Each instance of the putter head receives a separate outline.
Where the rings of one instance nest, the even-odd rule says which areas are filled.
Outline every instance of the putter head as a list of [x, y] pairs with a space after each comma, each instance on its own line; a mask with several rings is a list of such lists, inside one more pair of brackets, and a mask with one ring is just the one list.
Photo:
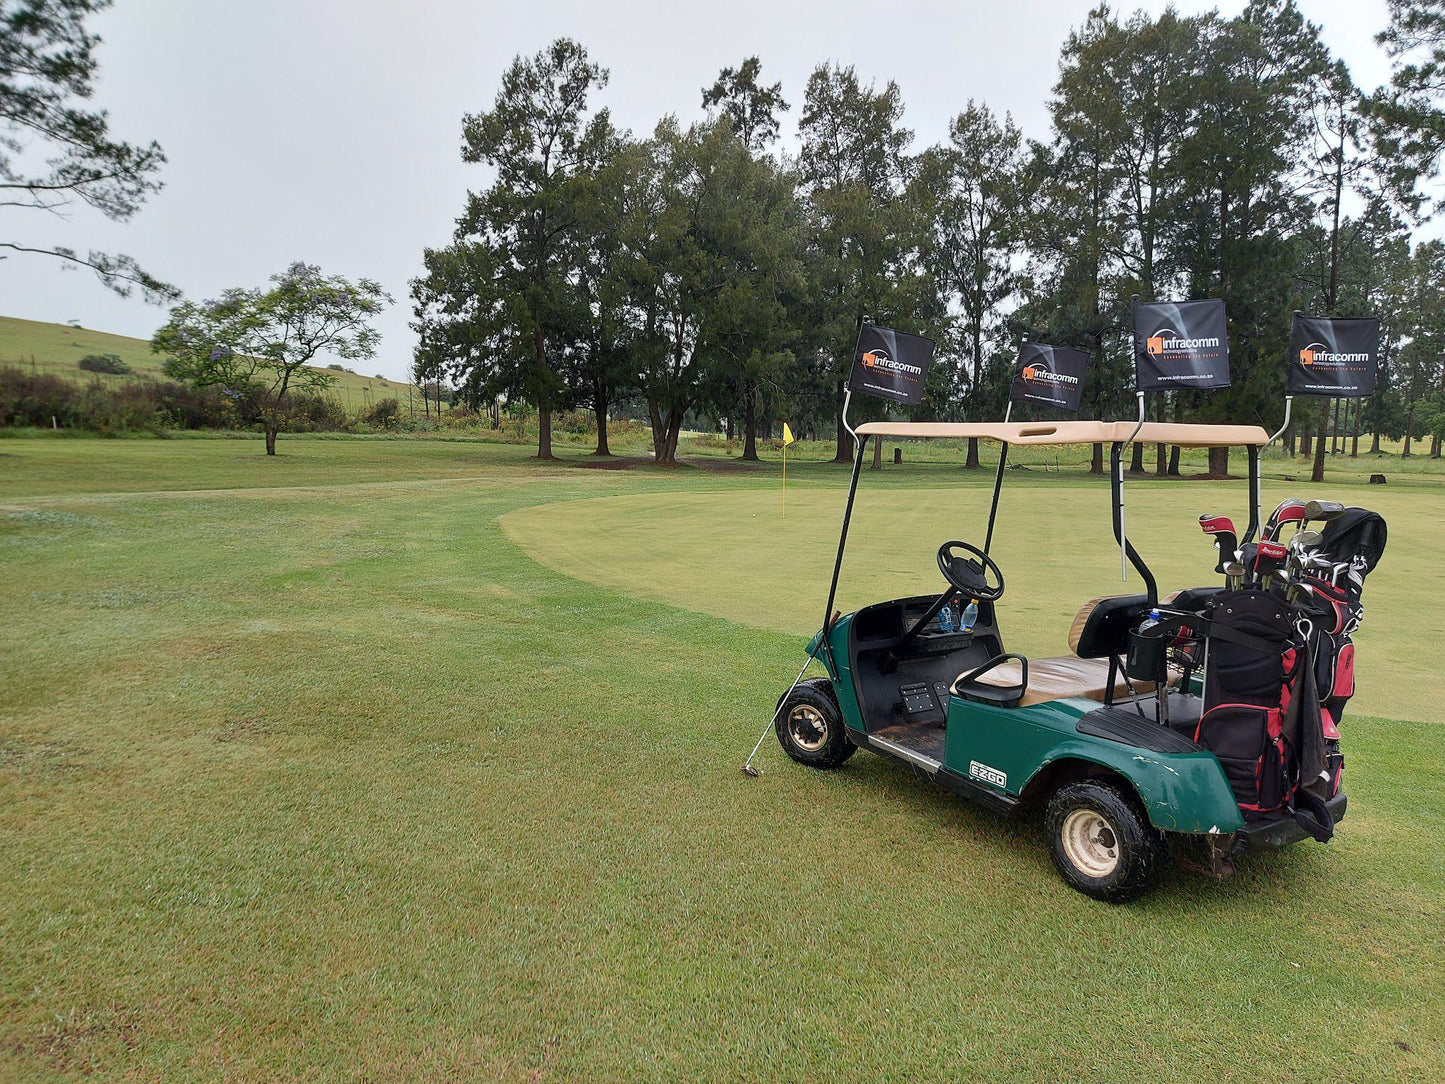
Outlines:
[[762, 773], [760, 769], [754, 766], [749, 763], [745, 763], [741, 770], [744, 775], [754, 778], [760, 777]]

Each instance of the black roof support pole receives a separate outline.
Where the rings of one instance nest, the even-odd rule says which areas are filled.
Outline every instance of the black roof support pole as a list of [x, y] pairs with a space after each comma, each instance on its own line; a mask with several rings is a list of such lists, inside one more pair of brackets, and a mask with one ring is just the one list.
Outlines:
[[1260, 527], [1261, 513], [1261, 491], [1260, 467], [1261, 448], [1255, 445], [1248, 445], [1249, 495], [1249, 525], [1240, 545], [1253, 541]]
[[1001, 489], [1009, 447], [1008, 442], [1002, 442], [1000, 446], [1000, 458], [998, 463], [989, 516], [985, 544], [983, 550], [985, 554], [989, 554], [998, 510]]
[[1156, 581], [1151, 571], [1124, 534], [1123, 517], [1123, 507], [1122, 454], [1125, 442], [1115, 441], [1111, 446], [1111, 481], [1112, 525], [1115, 538], [1145, 583], [1148, 603], [1151, 609], [1158, 604], [1158, 593]]
[[823, 643], [828, 655], [829, 665], [836, 676], [837, 670], [833, 658], [829, 632], [850, 522], [868, 439], [867, 435], [856, 438], [856, 454], [844, 514], [842, 521], [839, 541], [822, 628], [823, 632]]

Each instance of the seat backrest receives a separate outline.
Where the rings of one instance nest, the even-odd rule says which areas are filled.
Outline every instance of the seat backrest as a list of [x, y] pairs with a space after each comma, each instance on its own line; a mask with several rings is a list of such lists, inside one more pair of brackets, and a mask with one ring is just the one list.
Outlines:
[[1128, 631], [1139, 623], [1147, 612], [1148, 596], [1144, 594], [1097, 597], [1084, 604], [1076, 615], [1069, 634], [1069, 644], [1074, 653], [1081, 658], [1103, 658], [1126, 653]]

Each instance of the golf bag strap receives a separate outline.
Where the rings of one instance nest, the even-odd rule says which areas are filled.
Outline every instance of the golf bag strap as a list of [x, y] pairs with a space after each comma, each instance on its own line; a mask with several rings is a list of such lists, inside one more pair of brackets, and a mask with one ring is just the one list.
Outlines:
[[1248, 648], [1261, 654], [1276, 655], [1283, 651], [1284, 644], [1241, 632], [1216, 621], [1208, 621], [1205, 632], [1210, 637]]
[[1333, 816], [1327, 804], [1318, 797], [1302, 787], [1297, 792], [1291, 807], [1291, 813], [1295, 821], [1318, 842], [1327, 842], [1333, 837], [1335, 824]]

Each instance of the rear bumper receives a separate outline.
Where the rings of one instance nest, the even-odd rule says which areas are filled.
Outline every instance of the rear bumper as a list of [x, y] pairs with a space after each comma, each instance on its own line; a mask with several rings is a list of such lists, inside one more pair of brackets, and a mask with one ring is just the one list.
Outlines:
[[[1238, 854], [1247, 851], [1283, 847], [1311, 837], [1292, 817], [1286, 815], [1277, 819], [1249, 824], [1235, 834], [1234, 853]], [[1347, 794], [1341, 793], [1326, 803], [1336, 824], [1344, 818], [1347, 805]]]

